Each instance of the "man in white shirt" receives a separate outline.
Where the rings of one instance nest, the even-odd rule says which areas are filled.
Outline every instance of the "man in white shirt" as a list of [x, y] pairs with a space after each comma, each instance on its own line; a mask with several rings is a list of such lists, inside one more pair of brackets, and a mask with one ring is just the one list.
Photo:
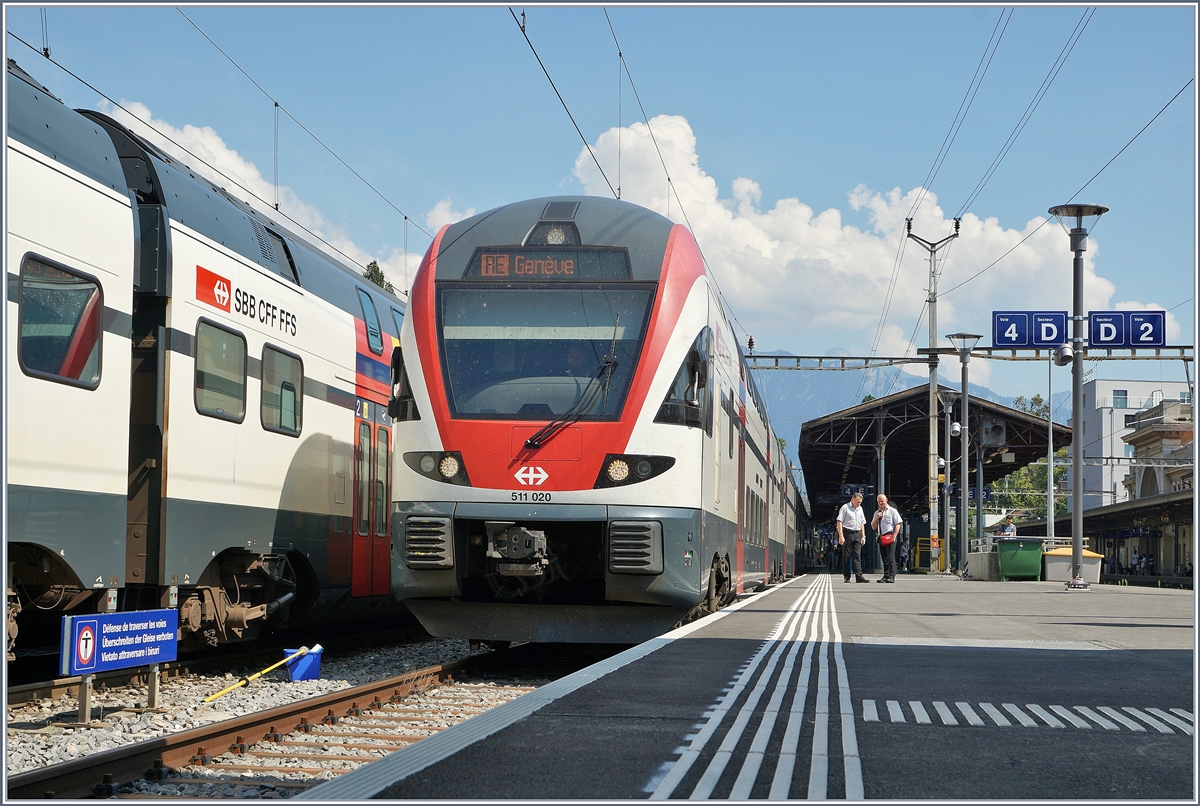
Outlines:
[[868, 582], [862, 573], [861, 556], [861, 549], [865, 541], [865, 530], [866, 520], [861, 505], [863, 497], [861, 492], [855, 491], [852, 495], [849, 503], [842, 505], [836, 520], [836, 528], [838, 536], [838, 543], [841, 553], [841, 567], [845, 582], [850, 582], [851, 567], [853, 568], [857, 582]]
[[879, 535], [884, 567], [883, 576], [876, 582], [885, 583], [895, 583], [896, 568], [895, 551], [901, 528], [902, 520], [898, 511], [889, 505], [887, 496], [881, 493], [877, 498], [878, 509], [872, 520], [872, 528], [876, 529]]

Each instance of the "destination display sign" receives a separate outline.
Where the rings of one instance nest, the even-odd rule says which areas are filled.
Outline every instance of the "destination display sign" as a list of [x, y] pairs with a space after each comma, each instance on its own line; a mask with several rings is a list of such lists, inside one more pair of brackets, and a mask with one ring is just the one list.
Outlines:
[[176, 660], [177, 655], [178, 611], [174, 609], [110, 613], [63, 617], [60, 673], [65, 676], [90, 674]]
[[463, 275], [464, 280], [496, 281], [511, 284], [523, 282], [570, 282], [621, 281], [631, 279], [630, 264], [626, 250], [598, 249], [539, 249], [477, 250]]

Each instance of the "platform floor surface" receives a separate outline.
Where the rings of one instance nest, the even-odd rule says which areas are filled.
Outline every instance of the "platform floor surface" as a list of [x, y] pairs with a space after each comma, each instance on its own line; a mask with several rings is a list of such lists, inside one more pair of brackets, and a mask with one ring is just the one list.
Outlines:
[[1195, 601], [1191, 591], [1109, 586], [1069, 592], [1062, 583], [961, 581], [954, 577], [901, 574], [895, 584], [845, 584], [838, 573], [799, 577], [651, 642], [641, 645], [305, 793], [303, 799], [774, 799], [1195, 799], [1194, 681]]

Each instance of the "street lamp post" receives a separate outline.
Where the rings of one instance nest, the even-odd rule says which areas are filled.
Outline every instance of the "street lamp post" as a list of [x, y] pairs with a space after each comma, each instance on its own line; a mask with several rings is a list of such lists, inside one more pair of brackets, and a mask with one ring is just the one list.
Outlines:
[[[959, 574], [965, 574], [968, 539], [966, 520], [968, 485], [968, 447], [969, 413], [968, 364], [971, 351], [982, 337], [980, 334], [957, 333], [946, 336], [959, 353], [961, 369], [962, 418], [960, 436], [960, 470], [959, 542]], [[982, 488], [977, 492], [982, 497]]]
[[1083, 282], [1084, 266], [1083, 253], [1086, 249], [1088, 230], [1110, 208], [1093, 204], [1066, 204], [1049, 208], [1048, 213], [1056, 217], [1065, 230], [1070, 222], [1075, 225], [1069, 229], [1070, 249], [1074, 253], [1072, 286], [1073, 290], [1072, 387], [1072, 460], [1071, 473], [1072, 553], [1073, 579], [1067, 584], [1068, 589], [1085, 589], [1089, 587], [1082, 577], [1083, 487], [1083, 442], [1082, 438], [1084, 325], [1086, 318], [1083, 307]]

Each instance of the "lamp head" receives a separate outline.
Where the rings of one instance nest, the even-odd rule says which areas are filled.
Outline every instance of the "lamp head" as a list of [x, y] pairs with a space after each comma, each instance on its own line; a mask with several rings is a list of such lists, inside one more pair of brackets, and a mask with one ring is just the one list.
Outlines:
[[968, 333], [955, 333], [947, 335], [947, 338], [959, 353], [964, 356], [969, 353], [976, 345], [982, 337], [981, 335]]
[[1054, 215], [1065, 230], [1076, 229], [1088, 231], [1093, 227], [1100, 216], [1109, 211], [1109, 208], [1094, 204], [1066, 204], [1053, 207], [1048, 210], [1049, 214]]
[[1061, 367], [1070, 365], [1073, 361], [1074, 353], [1072, 346], [1069, 344], [1064, 344], [1055, 351], [1054, 357], [1054, 361], [1056, 365]]
[[955, 437], [960, 436], [961, 432], [961, 425], [957, 422], [953, 422], [950, 427], [950, 432], [951, 436]]

